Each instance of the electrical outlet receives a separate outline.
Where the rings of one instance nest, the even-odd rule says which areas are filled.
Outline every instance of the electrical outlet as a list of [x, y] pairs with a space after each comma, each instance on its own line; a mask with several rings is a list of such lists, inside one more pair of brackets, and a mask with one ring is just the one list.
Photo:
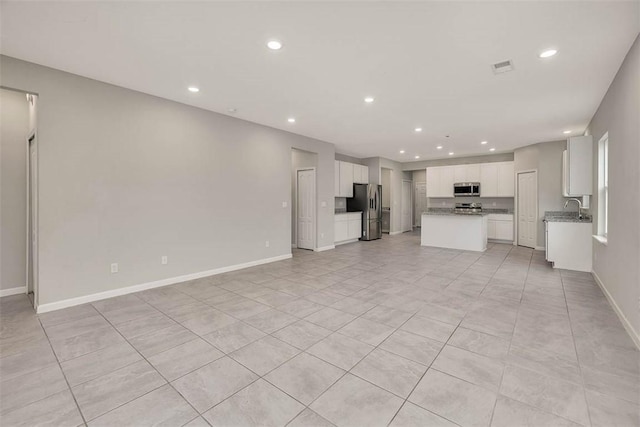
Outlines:
[[270, 247], [270, 242], [269, 241], [265, 241], [265, 247]]
[[168, 263], [168, 257], [166, 256], [162, 256], [161, 259], [161, 264], [163, 265], [167, 265]]
[[286, 208], [288, 204], [286, 201], [283, 201], [282, 204], [282, 208]]
[[110, 267], [110, 271], [112, 274], [117, 273], [119, 272], [119, 268], [118, 263], [112, 263]]

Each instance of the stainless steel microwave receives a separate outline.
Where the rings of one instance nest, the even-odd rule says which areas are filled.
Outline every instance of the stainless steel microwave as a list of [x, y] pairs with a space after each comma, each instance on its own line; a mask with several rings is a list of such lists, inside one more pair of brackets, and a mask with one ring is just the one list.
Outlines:
[[470, 183], [454, 183], [454, 197], [470, 197], [480, 196], [480, 182], [472, 182]]

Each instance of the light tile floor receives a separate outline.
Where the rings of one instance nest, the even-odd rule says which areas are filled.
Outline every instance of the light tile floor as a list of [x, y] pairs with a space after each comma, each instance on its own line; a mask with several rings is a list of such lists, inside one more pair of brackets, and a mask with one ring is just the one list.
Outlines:
[[453, 426], [639, 426], [639, 354], [590, 274], [552, 270], [539, 251], [493, 243], [484, 254], [420, 247], [417, 232], [349, 245], [321, 253], [295, 250], [293, 259], [36, 316], [24, 295], [0, 299], [0, 425], [110, 426], [141, 425], [238, 426], [260, 425], [321, 426]]

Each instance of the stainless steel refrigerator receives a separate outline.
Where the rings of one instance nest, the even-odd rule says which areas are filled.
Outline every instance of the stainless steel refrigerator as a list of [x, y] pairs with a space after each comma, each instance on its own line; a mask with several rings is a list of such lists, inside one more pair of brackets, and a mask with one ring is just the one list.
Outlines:
[[369, 184], [354, 184], [353, 198], [347, 198], [347, 211], [353, 212], [362, 211], [362, 236], [359, 240], [373, 240], [382, 238], [382, 186]]

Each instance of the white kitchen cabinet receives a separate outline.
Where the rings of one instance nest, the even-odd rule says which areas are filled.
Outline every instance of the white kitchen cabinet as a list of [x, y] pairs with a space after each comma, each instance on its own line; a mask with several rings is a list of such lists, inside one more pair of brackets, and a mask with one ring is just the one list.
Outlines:
[[559, 268], [587, 272], [591, 272], [592, 268], [592, 224], [584, 222], [553, 222], [545, 221], [546, 241], [545, 249], [547, 261], [552, 262], [555, 269]]
[[[502, 162], [497, 164], [497, 197], [514, 197], [515, 193], [515, 187], [514, 182], [515, 178], [514, 163], [512, 162]], [[482, 192], [482, 185], [481, 190]]]
[[515, 193], [514, 178], [514, 166], [513, 162], [498, 162], [494, 163], [486, 163], [480, 165], [480, 187], [481, 197], [514, 197]]
[[498, 167], [497, 163], [486, 163], [480, 165], [480, 193], [481, 197], [498, 197]]
[[368, 184], [369, 180], [369, 176], [368, 167], [363, 165], [355, 164], [353, 164], [354, 173], [353, 171], [353, 173], [354, 177], [353, 182], [359, 184]]
[[512, 214], [490, 214], [488, 217], [488, 239], [513, 242], [514, 238], [514, 218]]
[[340, 192], [340, 162], [336, 160], [334, 166], [334, 197], [341, 197]]
[[455, 181], [454, 168], [449, 166], [441, 167], [440, 174], [440, 184], [439, 189], [440, 197], [453, 197], [453, 185]]
[[469, 164], [471, 165], [466, 165], [466, 178], [465, 182], [480, 182], [480, 164]]
[[453, 185], [455, 181], [455, 168], [452, 166], [440, 166], [438, 167], [433, 167], [427, 168], [427, 197], [436, 198], [442, 198], [453, 197]]
[[473, 164], [469, 165], [459, 165], [453, 166], [454, 174], [454, 183], [479, 182], [480, 180], [480, 164]]
[[593, 185], [592, 181], [593, 177], [593, 147], [592, 136], [588, 136], [572, 137], [567, 140], [567, 149], [563, 154], [563, 195], [566, 197], [575, 197], [588, 195], [592, 195], [593, 191]]
[[515, 193], [514, 178], [514, 162], [496, 162], [494, 163], [488, 163], [464, 165], [444, 166], [431, 167], [427, 168], [427, 197], [432, 198], [438, 197], [441, 198], [453, 197], [453, 184], [465, 182], [480, 182], [480, 197], [514, 197]]
[[346, 197], [348, 198], [353, 197], [354, 169], [354, 164], [340, 161], [335, 161], [335, 180], [334, 193], [335, 197]]
[[335, 244], [349, 243], [357, 240], [361, 237], [362, 229], [362, 216], [361, 212], [349, 212], [347, 213], [339, 213], [334, 215], [334, 240]]
[[426, 196], [429, 198], [434, 197], [438, 197], [439, 192], [440, 180], [440, 175], [439, 168], [435, 167], [431, 167], [426, 169]]

